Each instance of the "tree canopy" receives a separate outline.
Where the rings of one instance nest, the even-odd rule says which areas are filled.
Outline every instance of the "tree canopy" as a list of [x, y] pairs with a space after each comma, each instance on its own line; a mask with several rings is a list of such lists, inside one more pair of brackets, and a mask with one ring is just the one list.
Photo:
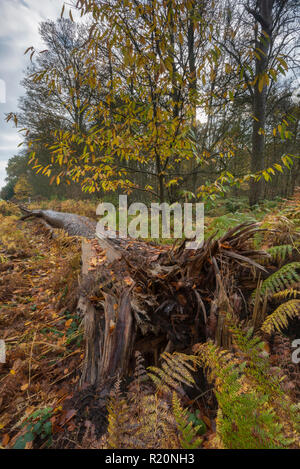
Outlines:
[[[99, 1], [78, 1], [73, 5], [81, 14], [85, 24], [73, 22], [72, 7], [66, 20], [67, 9], [63, 7], [62, 18], [55, 23], [47, 21], [41, 25], [41, 35], [48, 49], [38, 53], [31, 47], [26, 51], [31, 53], [32, 66], [28, 69], [24, 82], [26, 93], [20, 102], [20, 113], [13, 116], [26, 130], [25, 144], [30, 154], [29, 160], [36, 173], [48, 176], [51, 183], [79, 184], [86, 193], [112, 191], [148, 193], [151, 198], [174, 201], [183, 197], [212, 198], [229, 190], [249, 190], [250, 204], [255, 204], [276, 186], [280, 174], [285, 173], [285, 193], [295, 186], [299, 164], [297, 159], [299, 104], [291, 100], [294, 76], [299, 68], [299, 38], [297, 34], [299, 18], [296, 2], [262, 0], [258, 2], [246, 1], [174, 1], [103, 0]], [[274, 183], [265, 188], [263, 182], [272, 179]]]

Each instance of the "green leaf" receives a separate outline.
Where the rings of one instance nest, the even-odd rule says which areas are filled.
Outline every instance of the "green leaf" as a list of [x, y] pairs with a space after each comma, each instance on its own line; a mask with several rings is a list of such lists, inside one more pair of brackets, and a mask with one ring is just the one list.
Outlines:
[[32, 432], [27, 432], [26, 434], [18, 438], [15, 443], [13, 447], [15, 449], [25, 449], [26, 445], [26, 443], [31, 442], [33, 441], [35, 436], [34, 435]]

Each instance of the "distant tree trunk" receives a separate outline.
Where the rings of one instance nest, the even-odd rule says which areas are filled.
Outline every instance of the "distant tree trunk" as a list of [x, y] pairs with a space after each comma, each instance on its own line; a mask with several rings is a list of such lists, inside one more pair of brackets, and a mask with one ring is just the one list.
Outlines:
[[195, 126], [196, 114], [196, 106], [195, 104], [197, 88], [196, 62], [195, 45], [195, 17], [194, 19], [195, 11], [195, 0], [193, 0], [190, 6], [188, 22], [188, 47], [189, 69], [189, 87], [190, 103], [193, 108], [192, 125]]
[[[189, 89], [190, 103], [193, 109], [192, 121], [191, 126], [193, 131], [195, 132], [196, 126], [196, 107], [195, 102], [197, 90], [196, 60], [195, 49], [195, 17], [194, 19], [195, 11], [195, 0], [193, 0], [190, 5], [188, 21], [188, 47], [189, 69]], [[195, 170], [196, 168], [196, 163], [194, 159], [191, 159], [191, 170], [193, 174], [192, 179], [192, 190], [194, 194], [196, 190], [197, 175]]]
[[[256, 25], [260, 24], [261, 28], [260, 32], [256, 31], [256, 42], [255, 46], [257, 55], [255, 65], [255, 75], [257, 79], [254, 89], [253, 102], [253, 115], [252, 144], [251, 167], [251, 172], [256, 173], [260, 171], [264, 168], [265, 158], [265, 138], [264, 134], [266, 119], [267, 86], [265, 80], [262, 89], [260, 84], [263, 77], [267, 71], [268, 63], [268, 56], [271, 40], [273, 19], [272, 18], [272, 12], [274, 0], [259, 0], [257, 3], [257, 9], [253, 10], [247, 7], [248, 12], [252, 14], [256, 21]], [[263, 179], [261, 178], [258, 182], [252, 181], [250, 185], [250, 190], [249, 201], [251, 206], [259, 202], [263, 195]]]

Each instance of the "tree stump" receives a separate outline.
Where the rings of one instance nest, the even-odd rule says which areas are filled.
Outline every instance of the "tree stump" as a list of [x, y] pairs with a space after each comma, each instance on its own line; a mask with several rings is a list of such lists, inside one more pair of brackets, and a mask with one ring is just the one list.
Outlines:
[[134, 368], [134, 351], [140, 351], [146, 360], [146, 365], [158, 365], [162, 351], [182, 351], [189, 353], [195, 343], [204, 342], [210, 338], [220, 346], [230, 347], [230, 335], [225, 322], [227, 311], [241, 319], [246, 317], [243, 307], [256, 284], [259, 271], [264, 275], [268, 272], [256, 261], [267, 253], [253, 249], [252, 237], [259, 231], [258, 224], [245, 223], [229, 230], [225, 235], [218, 239], [213, 236], [205, 241], [198, 250], [185, 249], [185, 240], [178, 246], [159, 246], [135, 240], [114, 238], [105, 233], [97, 237], [95, 232], [96, 222], [77, 215], [50, 211], [30, 211], [25, 209], [25, 218], [36, 216], [46, 221], [48, 225], [65, 229], [69, 235], [83, 236], [82, 249], [82, 273], [79, 287], [80, 293], [77, 310], [83, 315], [85, 343], [85, 355], [80, 383], [81, 387], [94, 385], [107, 394], [116, 377], [126, 377], [132, 375]]

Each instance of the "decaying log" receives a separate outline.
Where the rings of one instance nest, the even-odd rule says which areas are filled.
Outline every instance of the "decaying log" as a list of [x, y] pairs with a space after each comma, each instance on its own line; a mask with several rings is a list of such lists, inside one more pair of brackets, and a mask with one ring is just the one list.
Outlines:
[[21, 218], [24, 219], [31, 217], [35, 217], [43, 219], [49, 225], [53, 228], [58, 228], [63, 229], [71, 236], [82, 236], [91, 239], [95, 238], [96, 222], [86, 217], [74, 214], [62, 212], [58, 212], [51, 210], [28, 210], [27, 208], [20, 206], [20, 209], [26, 214]]
[[160, 354], [164, 351], [190, 351], [195, 343], [212, 338], [220, 346], [230, 347], [230, 335], [226, 325], [226, 313], [231, 312], [243, 320], [246, 314], [242, 307], [246, 299], [248, 285], [257, 281], [259, 271], [263, 277], [267, 273], [265, 268], [259, 264], [259, 260], [265, 253], [254, 249], [251, 239], [259, 229], [258, 224], [246, 223], [232, 229], [218, 240], [213, 235], [197, 250], [185, 249], [185, 241], [176, 248], [168, 246], [156, 246], [135, 240], [107, 237], [107, 233], [95, 234], [96, 222], [76, 215], [44, 210], [27, 211], [25, 217], [34, 216], [42, 218], [51, 226], [65, 229], [71, 235], [85, 236], [82, 246], [82, 270], [78, 311], [83, 315], [86, 347], [81, 380], [81, 386], [91, 385], [106, 386], [118, 376], [129, 376], [134, 366], [134, 351], [139, 350], [146, 359], [146, 365], [158, 364]]
[[129, 291], [127, 291], [120, 297], [120, 303], [115, 303], [115, 297], [106, 294], [105, 303], [105, 332], [103, 348], [103, 352], [101, 360], [99, 379], [101, 379], [116, 375], [123, 375], [127, 371], [133, 344], [134, 339], [133, 324], [133, 320], [130, 301]]
[[[100, 385], [119, 376], [125, 376], [129, 374], [129, 367], [135, 344], [136, 329], [136, 323], [131, 302], [131, 293], [135, 285], [134, 281], [128, 285], [122, 283], [128, 272], [128, 262], [124, 257], [130, 245], [124, 241], [120, 242], [102, 237], [97, 238], [96, 242], [83, 241], [82, 248], [82, 292], [78, 304], [78, 309], [84, 316], [85, 342], [86, 346], [85, 357], [80, 384], [84, 387], [87, 383]], [[93, 290], [92, 286], [102, 281], [104, 285], [100, 288], [97, 306], [93, 304], [91, 293]], [[90, 261], [96, 259], [100, 251], [100, 255], [105, 254], [105, 261], [100, 268], [90, 268]], [[110, 281], [111, 277], [115, 283], [114, 288]], [[142, 243], [137, 243], [140, 248]]]

